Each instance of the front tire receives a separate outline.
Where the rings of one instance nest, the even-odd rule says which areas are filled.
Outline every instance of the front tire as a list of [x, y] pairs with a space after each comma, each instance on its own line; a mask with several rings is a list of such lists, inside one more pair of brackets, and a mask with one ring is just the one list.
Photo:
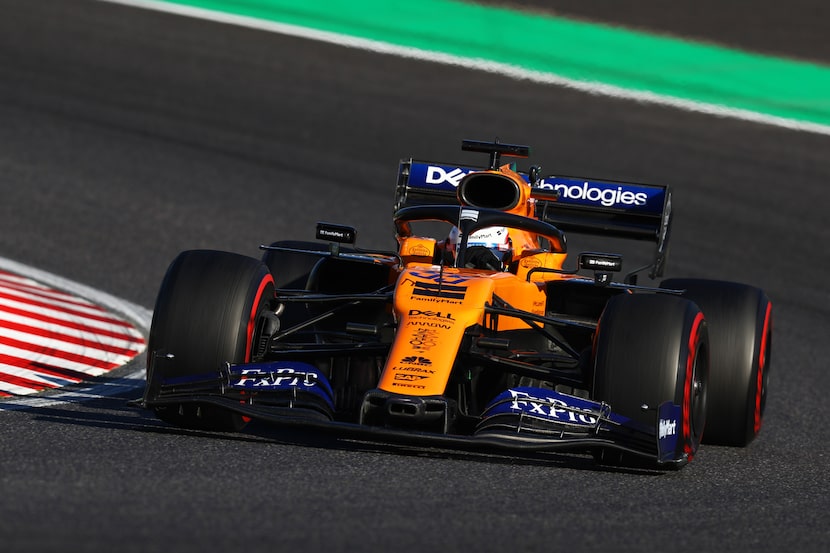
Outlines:
[[[162, 283], [156, 302], [148, 345], [148, 395], [151, 399], [164, 379], [184, 376], [207, 375], [219, 370], [224, 363], [240, 363], [255, 360], [257, 349], [256, 333], [260, 317], [274, 296], [274, 280], [266, 265], [256, 259], [232, 253], [208, 250], [194, 250], [181, 253], [170, 266]], [[239, 431], [246, 421], [238, 414], [210, 405], [184, 403], [177, 405], [154, 407], [157, 417], [166, 422], [185, 428], [216, 431]]]
[[[701, 441], [706, 420], [708, 365], [708, 337], [706, 323], [701, 312], [695, 304], [682, 298], [661, 294], [623, 294], [611, 298], [601, 316], [595, 340], [594, 355], [593, 399], [608, 403], [613, 412], [655, 428], [657, 424], [656, 410], [663, 402], [670, 401], [682, 407], [678, 443], [675, 458], [680, 461], [692, 459]], [[610, 452], [600, 452], [599, 460], [612, 464], [627, 464], [628, 459]]]

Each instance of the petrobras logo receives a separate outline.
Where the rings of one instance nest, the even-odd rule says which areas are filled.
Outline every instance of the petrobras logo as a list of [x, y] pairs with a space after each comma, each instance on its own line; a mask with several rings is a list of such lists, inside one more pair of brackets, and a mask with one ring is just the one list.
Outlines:
[[559, 192], [561, 199], [597, 203], [605, 207], [646, 206], [649, 198], [646, 192], [623, 186], [584, 181], [580, 184], [576, 183], [572, 184], [563, 182], [555, 183], [547, 182], [543, 180], [540, 184], [540, 188]]

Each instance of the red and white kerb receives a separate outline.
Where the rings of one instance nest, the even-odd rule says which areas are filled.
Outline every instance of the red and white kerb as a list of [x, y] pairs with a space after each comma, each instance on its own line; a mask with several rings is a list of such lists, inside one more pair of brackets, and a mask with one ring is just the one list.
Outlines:
[[89, 301], [46, 286], [30, 279], [0, 270], [0, 397], [30, 395], [40, 391], [77, 383], [102, 374], [125, 364], [144, 350], [146, 345], [143, 336], [133, 325]]

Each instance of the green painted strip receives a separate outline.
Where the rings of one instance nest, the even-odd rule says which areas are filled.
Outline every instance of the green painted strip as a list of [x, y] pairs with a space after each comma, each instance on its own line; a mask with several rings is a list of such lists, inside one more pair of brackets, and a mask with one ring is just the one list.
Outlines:
[[164, 0], [174, 3], [315, 29], [468, 58], [485, 59], [580, 81], [598, 82], [628, 89], [751, 111], [794, 120], [830, 125], [830, 67], [735, 51], [720, 47], [637, 33], [622, 29], [447, 0]]

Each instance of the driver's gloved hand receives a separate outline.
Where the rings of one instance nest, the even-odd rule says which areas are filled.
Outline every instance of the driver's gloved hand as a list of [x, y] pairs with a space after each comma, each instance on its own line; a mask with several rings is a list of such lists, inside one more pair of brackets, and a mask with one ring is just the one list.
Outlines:
[[502, 261], [488, 248], [481, 246], [471, 246], [466, 250], [465, 257], [465, 267], [485, 270], [502, 271], [503, 267]]

